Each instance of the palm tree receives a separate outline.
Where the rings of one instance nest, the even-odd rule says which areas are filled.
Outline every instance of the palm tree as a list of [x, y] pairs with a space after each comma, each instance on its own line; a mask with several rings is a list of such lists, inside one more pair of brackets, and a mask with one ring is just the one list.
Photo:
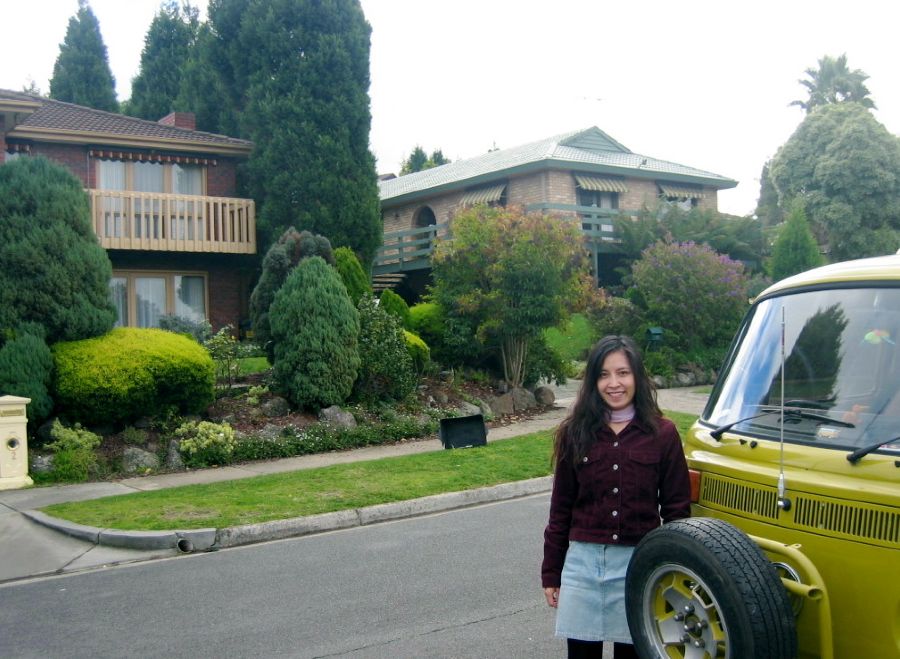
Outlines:
[[864, 83], [870, 77], [859, 69], [849, 71], [846, 53], [836, 58], [826, 55], [818, 61], [818, 69], [809, 68], [805, 72], [809, 79], [798, 80], [809, 92], [808, 101], [796, 100], [789, 105], [799, 105], [809, 114], [815, 108], [823, 105], [844, 102], [856, 102], [871, 110], [876, 107], [869, 96], [870, 92]]

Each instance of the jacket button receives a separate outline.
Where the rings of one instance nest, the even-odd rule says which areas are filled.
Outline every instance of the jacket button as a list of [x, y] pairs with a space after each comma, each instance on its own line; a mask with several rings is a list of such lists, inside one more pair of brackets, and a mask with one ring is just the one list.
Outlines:
[[615, 517], [618, 515], [618, 512], [614, 510], [613, 512], [612, 510], [612, 516]]
[[614, 487], [612, 491], [614, 495], [615, 494], [618, 494], [619, 490], [619, 488], [618, 487]]
[[583, 459], [583, 462], [586, 463], [588, 462], [588, 457], [585, 456]]
[[618, 540], [618, 536], [617, 534], [613, 534], [612, 537], [613, 540], [616, 541]]
[[618, 447], [619, 444], [618, 441], [615, 441], [613, 444], [614, 447]]
[[614, 472], [616, 470], [618, 470], [618, 465], [616, 464], [614, 464], [612, 468], [613, 468]]

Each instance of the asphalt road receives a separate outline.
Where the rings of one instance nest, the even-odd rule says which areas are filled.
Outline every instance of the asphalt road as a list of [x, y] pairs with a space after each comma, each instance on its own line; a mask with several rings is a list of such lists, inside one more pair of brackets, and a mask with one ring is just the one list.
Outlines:
[[0, 657], [351, 657], [355, 659], [422, 658], [565, 657], [565, 643], [553, 637], [553, 612], [545, 605], [539, 584], [539, 568], [549, 495], [543, 495], [383, 524], [209, 553], [0, 585]]

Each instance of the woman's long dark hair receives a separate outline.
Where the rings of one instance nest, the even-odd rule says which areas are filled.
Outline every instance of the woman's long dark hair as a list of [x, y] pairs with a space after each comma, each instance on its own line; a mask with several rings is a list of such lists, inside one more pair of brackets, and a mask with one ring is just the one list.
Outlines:
[[635, 393], [633, 402], [635, 409], [635, 418], [657, 432], [658, 421], [662, 414], [658, 406], [655, 387], [646, 371], [640, 351], [631, 337], [610, 335], [603, 338], [596, 344], [589, 355], [581, 388], [570, 413], [557, 429], [554, 442], [554, 462], [571, 453], [573, 461], [580, 461], [587, 455], [601, 428], [607, 424], [611, 410], [604, 401], [596, 387], [606, 359], [611, 353], [624, 352], [635, 379]]

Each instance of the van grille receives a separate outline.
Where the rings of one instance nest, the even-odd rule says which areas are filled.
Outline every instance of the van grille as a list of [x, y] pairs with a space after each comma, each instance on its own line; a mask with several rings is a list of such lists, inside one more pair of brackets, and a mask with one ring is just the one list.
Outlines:
[[[807, 494], [788, 493], [792, 506], [788, 514], [781, 513], [780, 525], [806, 530], [822, 535], [856, 540], [887, 547], [900, 548], [900, 512], [895, 508], [873, 504], [836, 501], [830, 498]], [[701, 503], [708, 507], [762, 520], [779, 520], [779, 510], [777, 506], [777, 493], [774, 487], [761, 486], [707, 473], [702, 478]]]
[[859, 505], [807, 495], [795, 497], [794, 522], [799, 527], [804, 527], [820, 533], [825, 532], [846, 537], [866, 540], [887, 546], [900, 546], [900, 513], [889, 508], [870, 504]]
[[742, 512], [756, 517], [773, 520], [778, 518], [777, 495], [775, 489], [741, 482], [704, 473], [702, 480], [702, 487], [701, 498], [704, 503], [725, 509]]

